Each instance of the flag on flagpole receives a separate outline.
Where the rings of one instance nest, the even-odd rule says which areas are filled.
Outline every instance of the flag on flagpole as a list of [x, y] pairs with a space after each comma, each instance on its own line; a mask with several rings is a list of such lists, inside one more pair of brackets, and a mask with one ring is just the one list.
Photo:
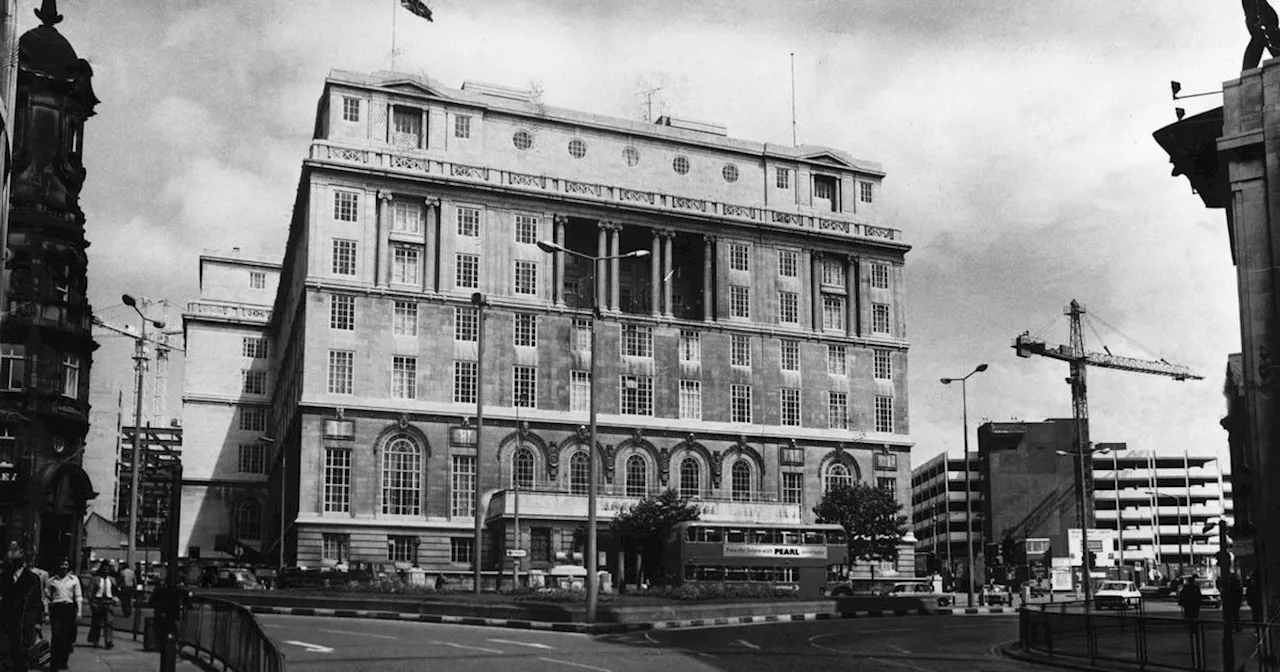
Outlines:
[[432, 21], [432, 13], [430, 9], [423, 0], [400, 0], [401, 6], [412, 13], [429, 21]]

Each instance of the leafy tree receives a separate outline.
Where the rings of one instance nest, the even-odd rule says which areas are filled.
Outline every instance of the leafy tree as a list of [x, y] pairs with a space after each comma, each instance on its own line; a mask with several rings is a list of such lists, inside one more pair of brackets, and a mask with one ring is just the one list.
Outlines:
[[906, 516], [900, 514], [903, 507], [889, 491], [864, 483], [857, 483], [852, 486], [842, 485], [834, 487], [826, 493], [821, 501], [813, 510], [820, 522], [835, 523], [842, 525], [847, 533], [850, 559], [874, 561], [887, 560], [896, 560], [898, 556], [898, 545], [906, 533]]
[[701, 508], [669, 489], [659, 495], [646, 497], [618, 513], [609, 526], [615, 538], [629, 558], [638, 554], [640, 558], [638, 577], [658, 573], [669, 535], [676, 523], [698, 520], [701, 514]]

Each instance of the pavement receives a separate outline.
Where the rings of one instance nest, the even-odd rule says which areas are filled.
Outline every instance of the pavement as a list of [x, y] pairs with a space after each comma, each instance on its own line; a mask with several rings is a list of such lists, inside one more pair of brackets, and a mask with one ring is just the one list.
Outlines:
[[[68, 672], [155, 672], [159, 667], [159, 652], [144, 652], [142, 635], [130, 632], [133, 619], [123, 617], [117, 607], [114, 620], [115, 629], [112, 649], [90, 646], [87, 640], [89, 621], [87, 614], [78, 627], [75, 647], [68, 663]], [[177, 672], [199, 672], [203, 669], [192, 662], [180, 657], [177, 666]], [[44, 632], [48, 636], [47, 625]]]

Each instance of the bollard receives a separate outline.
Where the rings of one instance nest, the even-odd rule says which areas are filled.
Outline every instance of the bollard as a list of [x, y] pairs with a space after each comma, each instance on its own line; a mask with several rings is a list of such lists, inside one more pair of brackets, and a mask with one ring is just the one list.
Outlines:
[[143, 624], [143, 650], [149, 652], [154, 652], [158, 650], [157, 639], [155, 628], [155, 621], [154, 617], [145, 617]]
[[1030, 586], [1024, 585], [1022, 588], [1022, 595], [1021, 597], [1023, 606], [1030, 604], [1031, 594], [1031, 590]]

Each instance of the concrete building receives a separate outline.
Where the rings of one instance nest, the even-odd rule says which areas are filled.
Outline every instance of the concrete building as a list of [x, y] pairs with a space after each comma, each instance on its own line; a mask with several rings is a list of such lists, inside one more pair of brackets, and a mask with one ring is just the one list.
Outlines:
[[266, 336], [279, 279], [279, 264], [242, 257], [236, 249], [229, 255], [204, 254], [200, 257], [199, 300], [190, 301], [182, 318], [187, 351], [183, 396], [183, 485], [179, 548], [182, 554], [203, 559], [252, 559], [261, 552], [268, 506], [266, 483], [274, 447], [269, 437], [270, 390], [267, 377], [270, 349]]
[[983, 512], [981, 493], [981, 473], [976, 453], [971, 453], [967, 486], [964, 460], [944, 454], [936, 455], [913, 469], [911, 479], [911, 527], [916, 540], [917, 574], [944, 572], [956, 577], [966, 577], [967, 556], [965, 507], [968, 502], [975, 554], [982, 548]]
[[[480, 564], [491, 573], [514, 545], [515, 483], [519, 482], [520, 544], [528, 553], [526, 568], [545, 569], [575, 556], [586, 511], [591, 304], [600, 306], [598, 375], [601, 551], [616, 577], [621, 572], [605, 527], [614, 513], [645, 495], [672, 487], [704, 504], [704, 519], [767, 523], [809, 520], [825, 486], [862, 479], [893, 490], [906, 502], [909, 444], [902, 233], [880, 222], [880, 166], [823, 147], [764, 144], [730, 138], [721, 126], [666, 117], [651, 125], [544, 106], [530, 92], [470, 82], [455, 90], [419, 76], [333, 72], [324, 83], [310, 155], [304, 163], [267, 337], [273, 454], [272, 491], [268, 552], [291, 564], [381, 563], [436, 572], [468, 572], [473, 561], [475, 515], [485, 524]], [[594, 264], [571, 254], [539, 249], [546, 240], [581, 255], [604, 256], [642, 250], [649, 255]], [[476, 445], [477, 395], [484, 406], [483, 441]], [[482, 316], [472, 298], [477, 292], [487, 303]], [[898, 566], [911, 572], [910, 548]]]

